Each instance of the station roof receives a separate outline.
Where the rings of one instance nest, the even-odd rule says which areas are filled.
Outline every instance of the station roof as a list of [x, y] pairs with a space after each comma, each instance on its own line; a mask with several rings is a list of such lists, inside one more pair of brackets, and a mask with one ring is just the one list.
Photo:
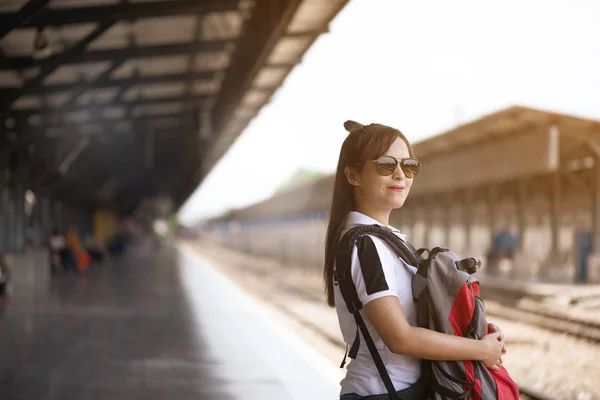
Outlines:
[[440, 154], [451, 152], [457, 149], [473, 146], [477, 147], [487, 142], [498, 140], [507, 139], [513, 136], [531, 132], [555, 126], [562, 132], [561, 139], [561, 148], [565, 154], [569, 154], [577, 147], [585, 146], [586, 142], [597, 140], [600, 136], [600, 121], [539, 109], [521, 106], [511, 106], [461, 125], [430, 138], [416, 143], [414, 148], [418, 158], [423, 160], [434, 157]]
[[[600, 157], [600, 121], [521, 106], [513, 106], [487, 115], [420, 142], [413, 144], [417, 156], [423, 164], [417, 183], [411, 190], [411, 199], [420, 195], [453, 190], [548, 172], [560, 165], [566, 165], [568, 170], [592, 168], [593, 163], [580, 162], [593, 156]], [[261, 202], [225, 214], [209, 222], [218, 222], [268, 219], [329, 211], [335, 176], [331, 174], [305, 183], [296, 188], [279, 193]], [[553, 126], [558, 130], [553, 144], [551, 131]], [[558, 156], [554, 161], [552, 153]]]
[[124, 211], [130, 210], [143, 198], [168, 192], [178, 205], [184, 201], [276, 91], [318, 36], [328, 30], [328, 25], [348, 0], [2, 0], [0, 8], [0, 152], [7, 152], [6, 159], [15, 176], [25, 177], [33, 189], [61, 197], [72, 197], [95, 204], [117, 205]]

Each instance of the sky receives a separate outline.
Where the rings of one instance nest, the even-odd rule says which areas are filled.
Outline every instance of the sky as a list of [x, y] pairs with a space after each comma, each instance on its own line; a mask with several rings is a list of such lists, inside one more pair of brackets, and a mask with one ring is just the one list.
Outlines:
[[600, 2], [593, 0], [505, 0], [501, 2], [474, 0], [436, 0], [424, 1], [388, 0], [351, 0], [330, 24], [330, 32], [320, 37], [305, 55], [301, 64], [294, 68], [282, 86], [208, 175], [179, 211], [179, 220], [186, 225], [221, 214], [232, 208], [244, 207], [269, 197], [300, 168], [330, 173], [334, 172], [342, 143], [347, 134], [342, 123], [350, 118], [364, 124], [378, 122], [400, 129], [412, 143], [440, 134], [453, 127], [512, 105], [523, 105], [600, 120]]

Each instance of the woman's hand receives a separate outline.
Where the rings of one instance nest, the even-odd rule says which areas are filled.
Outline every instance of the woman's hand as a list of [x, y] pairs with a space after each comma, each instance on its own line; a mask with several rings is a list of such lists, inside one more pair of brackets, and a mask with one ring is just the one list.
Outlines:
[[[506, 341], [506, 337], [497, 325], [493, 323], [488, 323], [488, 333], [493, 333], [497, 332], [500, 333], [500, 339], [504, 342]], [[502, 354], [505, 354], [506, 352], [506, 348], [504, 345], [502, 349]]]
[[482, 360], [481, 360], [484, 364], [487, 367], [494, 370], [498, 370], [502, 366], [502, 362], [501, 357], [503, 351], [504, 345], [504, 341], [501, 336], [501, 332], [495, 332], [487, 335], [482, 338], [481, 342], [484, 347], [484, 356]]

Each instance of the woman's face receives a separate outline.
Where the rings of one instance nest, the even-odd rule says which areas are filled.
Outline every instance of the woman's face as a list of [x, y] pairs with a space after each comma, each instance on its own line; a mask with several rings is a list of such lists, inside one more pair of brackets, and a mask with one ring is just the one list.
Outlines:
[[[383, 176], [378, 173], [374, 162], [367, 162], [364, 167], [361, 173], [355, 177], [354, 182], [349, 182], [357, 188], [358, 202], [370, 208], [375, 208], [382, 211], [394, 209], [402, 207], [409, 193], [414, 178], [407, 178], [399, 165], [391, 176]], [[405, 142], [401, 139], [397, 138], [387, 151], [383, 155], [391, 156], [399, 161], [410, 156], [408, 148]]]

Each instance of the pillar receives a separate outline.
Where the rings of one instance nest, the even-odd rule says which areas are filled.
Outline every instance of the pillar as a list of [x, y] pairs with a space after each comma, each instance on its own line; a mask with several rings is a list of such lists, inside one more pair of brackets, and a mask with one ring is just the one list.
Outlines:
[[557, 171], [552, 174], [551, 191], [551, 213], [550, 217], [551, 223], [551, 250], [552, 254], [558, 254], [560, 246], [559, 238], [561, 218], [561, 209], [560, 204], [561, 200], [560, 189], [560, 173]]
[[423, 233], [423, 247], [430, 248], [431, 241], [430, 238], [431, 226], [433, 222], [433, 214], [434, 212], [433, 203], [429, 201], [423, 203], [423, 206], [419, 209], [424, 210], [425, 214], [423, 217], [424, 226]]
[[464, 254], [470, 254], [472, 245], [472, 229], [474, 213], [472, 212], [474, 205], [474, 193], [472, 188], [466, 188], [464, 192], [463, 203], [463, 220], [465, 236], [464, 248], [463, 250]]
[[14, 233], [15, 237], [14, 246], [14, 251], [22, 251], [25, 249], [26, 239], [26, 226], [25, 203], [25, 192], [23, 184], [18, 184], [16, 189], [14, 198], [15, 200], [15, 229]]
[[445, 210], [444, 215], [444, 242], [446, 242], [442, 245], [449, 248], [451, 246], [452, 214], [452, 208], [453, 202], [451, 196], [448, 196], [447, 203], [443, 205]]
[[4, 197], [5, 193], [5, 189], [2, 180], [2, 171], [0, 167], [0, 253], [5, 252], [5, 241], [6, 237], [5, 228], [5, 220], [6, 214]]
[[488, 206], [489, 220], [490, 240], [490, 244], [492, 243], [497, 229], [497, 220], [496, 216], [497, 208], [497, 204], [498, 190], [496, 185], [491, 184], [488, 189]]
[[595, 156], [594, 169], [594, 176], [592, 188], [592, 249], [595, 254], [600, 254], [600, 155]]
[[524, 247], [526, 231], [527, 195], [527, 188], [525, 180], [519, 179], [517, 182], [517, 215], [518, 237], [520, 248], [523, 252]]
[[16, 202], [15, 195], [14, 191], [8, 190], [7, 213], [7, 251], [12, 252], [16, 251], [17, 245], [16, 234], [17, 230], [16, 209]]

